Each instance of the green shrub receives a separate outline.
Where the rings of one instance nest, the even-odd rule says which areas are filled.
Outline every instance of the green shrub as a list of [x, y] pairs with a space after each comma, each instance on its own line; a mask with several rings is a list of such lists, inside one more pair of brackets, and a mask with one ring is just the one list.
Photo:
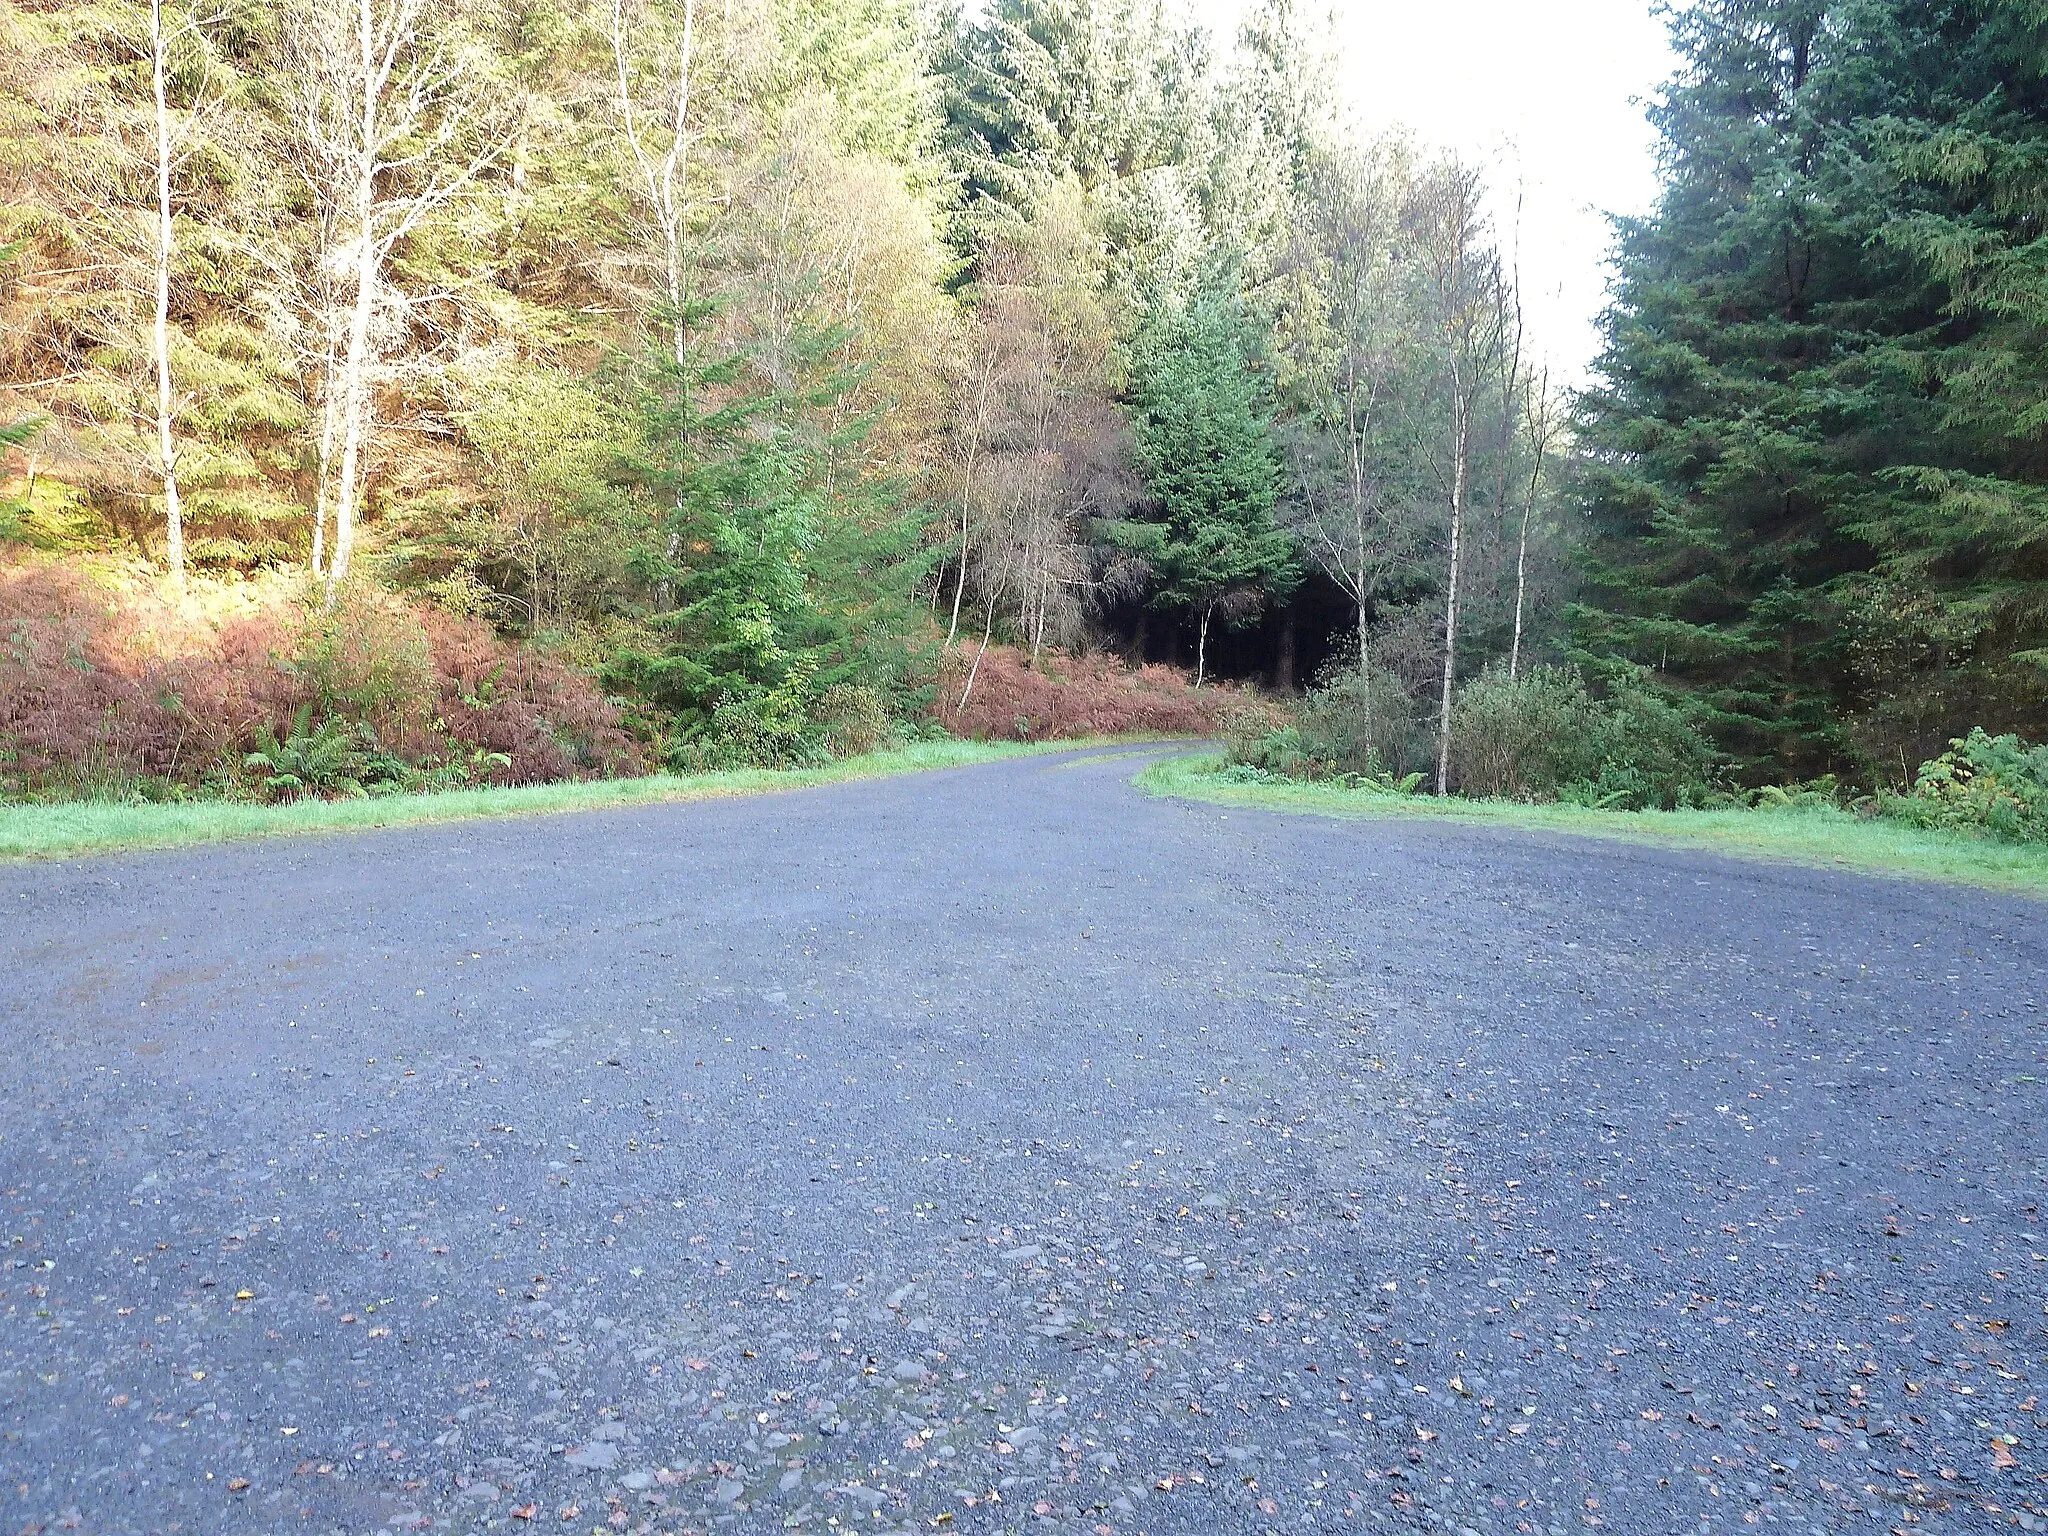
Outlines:
[[1598, 772], [1600, 712], [1576, 672], [1542, 665], [1511, 678], [1503, 668], [1492, 667], [1460, 689], [1452, 709], [1450, 765], [1461, 792], [1475, 797], [1520, 799], [1553, 798], [1561, 785]]
[[1226, 761], [1233, 768], [1245, 768], [1265, 777], [1320, 779], [1331, 777], [1335, 771], [1333, 764], [1315, 759], [1309, 752], [1301, 727], [1297, 724], [1277, 728], [1269, 727], [1226, 734]]
[[750, 767], [815, 766], [830, 757], [812, 717], [808, 669], [797, 669], [775, 687], [732, 692], [711, 711], [709, 717], [668, 749], [668, 763], [673, 771], [688, 773]]
[[822, 730], [827, 747], [837, 757], [857, 756], [876, 751], [891, 735], [891, 723], [889, 713], [882, 697], [874, 688], [859, 684], [841, 683], [828, 688], [811, 709], [812, 719]]
[[340, 716], [369, 723], [387, 733], [431, 720], [440, 694], [432, 642], [420, 620], [411, 612], [379, 601], [365, 590], [344, 588], [332, 605], [311, 611], [296, 640], [289, 667], [311, 687], [319, 717]]
[[1824, 775], [1811, 780], [1780, 785], [1765, 785], [1748, 792], [1745, 800], [1751, 808], [1762, 811], [1792, 811], [1842, 808], [1842, 783], [1836, 775]]
[[1718, 797], [1720, 757], [1712, 742], [1683, 711], [1652, 688], [1643, 673], [1630, 670], [1609, 679], [1605, 697], [1596, 704], [1590, 754], [1595, 766], [1585, 775], [1558, 786], [1559, 798], [1599, 808], [1637, 810], [1704, 806]]
[[1881, 803], [1884, 814], [1918, 825], [1984, 833], [2017, 842], [2048, 842], [2048, 746], [2032, 746], [2010, 734], [1993, 737], [1980, 727], [1951, 742], [1951, 750], [1921, 766], [1910, 795], [1886, 797]]
[[1352, 663], [1326, 673], [1304, 702], [1301, 721], [1306, 741], [1316, 755], [1330, 763], [1335, 773], [1351, 773], [1369, 777], [1400, 776], [1434, 765], [1432, 740], [1404, 683], [1394, 675], [1382, 672], [1363, 676]]
[[1332, 668], [1301, 702], [1291, 723], [1276, 725], [1271, 707], [1239, 710], [1226, 717], [1223, 732], [1228, 762], [1282, 778], [1395, 784], [1430, 761], [1425, 735], [1419, 730], [1413, 701], [1398, 680], [1384, 674], [1365, 679], [1352, 664]]
[[376, 748], [375, 735], [365, 726], [332, 716], [313, 725], [311, 703], [298, 709], [287, 732], [281, 737], [266, 724], [257, 729], [255, 748], [244, 757], [244, 767], [262, 774], [261, 787], [270, 799], [288, 800], [321, 795], [365, 793], [371, 784], [404, 780], [406, 765]]
[[[1599, 808], [1639, 809], [1705, 805], [1725, 797], [1716, 787], [1720, 763], [1713, 745], [1683, 710], [1659, 694], [1640, 672], [1624, 672], [1607, 679], [1604, 697], [1595, 697], [1576, 670], [1539, 666], [1512, 678], [1496, 665], [1465, 685], [1454, 699], [1451, 750], [1452, 778], [1460, 793], [1477, 798], [1562, 799]], [[1275, 726], [1269, 712], [1244, 712], [1226, 723], [1227, 764], [1247, 782], [1281, 779], [1325, 780], [1397, 788], [1434, 775], [1434, 722], [1397, 681], [1382, 675], [1368, 681], [1349, 668], [1333, 673], [1304, 699], [1291, 723]]]

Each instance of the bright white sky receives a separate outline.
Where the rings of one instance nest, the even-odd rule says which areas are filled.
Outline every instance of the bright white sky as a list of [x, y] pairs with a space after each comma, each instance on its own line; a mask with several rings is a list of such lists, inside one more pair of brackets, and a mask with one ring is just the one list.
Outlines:
[[[1642, 105], [1674, 68], [1664, 24], [1650, 13], [1650, 0], [1336, 0], [1339, 89], [1363, 130], [1405, 125], [1421, 142], [1446, 147], [1489, 165], [1504, 248], [1511, 245], [1516, 195], [1520, 190], [1520, 262], [1531, 343], [1552, 365], [1558, 383], [1579, 383], [1598, 348], [1594, 320], [1605, 301], [1609, 231], [1604, 214], [1647, 212], [1655, 196], [1654, 138]], [[1182, 0], [1225, 52], [1247, 0]]]

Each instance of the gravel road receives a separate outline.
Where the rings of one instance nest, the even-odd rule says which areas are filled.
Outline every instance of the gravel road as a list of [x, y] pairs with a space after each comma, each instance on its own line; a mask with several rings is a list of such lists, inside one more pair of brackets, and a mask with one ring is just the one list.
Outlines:
[[2048, 1530], [2048, 907], [2013, 898], [1662, 850], [1413, 821], [1333, 823], [1146, 798], [1127, 782], [1143, 756], [1101, 751], [738, 800], [4, 868], [0, 894], [14, 913], [0, 999], [0, 1521], [7, 1532], [731, 1532], [1422, 1533]]

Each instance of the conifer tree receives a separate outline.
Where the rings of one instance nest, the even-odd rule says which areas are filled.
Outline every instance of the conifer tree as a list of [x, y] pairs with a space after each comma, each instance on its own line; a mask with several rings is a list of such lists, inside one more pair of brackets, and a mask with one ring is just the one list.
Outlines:
[[1666, 188], [1656, 213], [1621, 226], [1616, 288], [1599, 382], [1582, 400], [1582, 499], [1590, 519], [1585, 600], [1574, 615], [1581, 653], [1640, 664], [1691, 701], [1758, 775], [1810, 774], [1853, 765], [1857, 743], [1846, 723], [1858, 704], [1856, 635], [1848, 608], [1877, 557], [1870, 538], [1904, 490], [1901, 468], [1943, 462], [1939, 405], [1922, 385], [1924, 346], [1950, 322], [1941, 285], [1887, 234], [1911, 195], [1885, 165], [1886, 125], [1941, 112], [1944, 33], [1921, 6], [1833, 7], [1811, 0], [1711, 0], [1678, 13], [1673, 31], [1685, 64], [1653, 115], [1665, 141]]
[[1117, 537], [1153, 567], [1155, 605], [1190, 612], [1198, 628], [1197, 687], [1206, 679], [1207, 646], [1214, 619], [1240, 623], [1290, 591], [1299, 578], [1292, 539], [1273, 521], [1279, 479], [1266, 388], [1247, 363], [1239, 319], [1226, 295], [1211, 288], [1186, 309], [1155, 318], [1139, 345], [1131, 410], [1142, 464], [1158, 511], [1156, 520], [1138, 519], [1118, 526]]

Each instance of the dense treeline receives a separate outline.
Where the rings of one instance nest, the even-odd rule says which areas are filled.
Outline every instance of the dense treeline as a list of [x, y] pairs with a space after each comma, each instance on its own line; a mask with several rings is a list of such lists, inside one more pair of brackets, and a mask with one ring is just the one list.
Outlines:
[[[1684, 67], [1657, 103], [1666, 192], [1653, 215], [1621, 225], [1605, 355], [1574, 411], [1550, 389], [1523, 338], [1515, 273], [1477, 168], [1345, 128], [1316, 31], [1291, 0], [1265, 0], [1233, 40], [1182, 27], [1156, 0], [1002, 0], [970, 15], [917, 0], [230, 0], [52, 0], [0, 7], [0, 596], [13, 644], [0, 674], [8, 785], [124, 782], [179, 769], [232, 793], [271, 746], [332, 744], [349, 783], [380, 761], [390, 783], [810, 756], [916, 729], [1036, 733], [1057, 720], [1119, 721], [1099, 652], [1292, 683], [1297, 654], [1319, 670], [1300, 720], [1244, 755], [1448, 787], [1651, 805], [1823, 774], [1898, 788], [1969, 729], [2048, 736], [2048, 505], [2043, 488], [2042, 47], [2048, 16], [1986, 0], [1700, 0], [1673, 13]], [[450, 626], [506, 677], [504, 741], [559, 735], [558, 750], [497, 751], [467, 721]], [[147, 699], [183, 676], [194, 699], [270, 700], [187, 729]], [[360, 684], [307, 683], [338, 644]], [[96, 600], [125, 559], [158, 575]], [[1163, 718], [1155, 673], [1127, 718]]]
[[1546, 477], [1558, 459], [1558, 416], [1523, 355], [1515, 289], [1472, 168], [1345, 132], [1313, 30], [1288, 0], [1268, 0], [1226, 48], [1145, 0], [1000, 0], [976, 18], [909, 0], [227, 0], [19, 0], [0, 9], [1, 418], [33, 423], [7, 462], [5, 538], [48, 555], [126, 546], [158, 564], [168, 588], [303, 571], [316, 600], [364, 582], [495, 629], [597, 677], [653, 759], [801, 756], [847, 714], [975, 718], [989, 647], [1014, 646], [1027, 668], [1104, 645], [1210, 669], [1216, 639], [1314, 591], [1352, 616], [1337, 667], [1387, 761], [1444, 772], [1454, 688], [1489, 667], [1525, 670], [1558, 603], [1558, 540]]
[[2038, 739], [2048, 732], [2048, 351], [2048, 277], [2042, 264], [2048, 136], [2048, 12], [2038, 5], [1968, 0], [1703, 0], [1675, 18], [1685, 66], [1655, 112], [1664, 140], [1665, 196], [1654, 216], [1624, 225], [1602, 382], [1583, 402], [1580, 492], [1588, 515], [1588, 584], [1573, 627], [1584, 655], [1639, 663], [1710, 726], [1751, 780], [1838, 773], [1868, 784], [1898, 784], [1977, 724]]

